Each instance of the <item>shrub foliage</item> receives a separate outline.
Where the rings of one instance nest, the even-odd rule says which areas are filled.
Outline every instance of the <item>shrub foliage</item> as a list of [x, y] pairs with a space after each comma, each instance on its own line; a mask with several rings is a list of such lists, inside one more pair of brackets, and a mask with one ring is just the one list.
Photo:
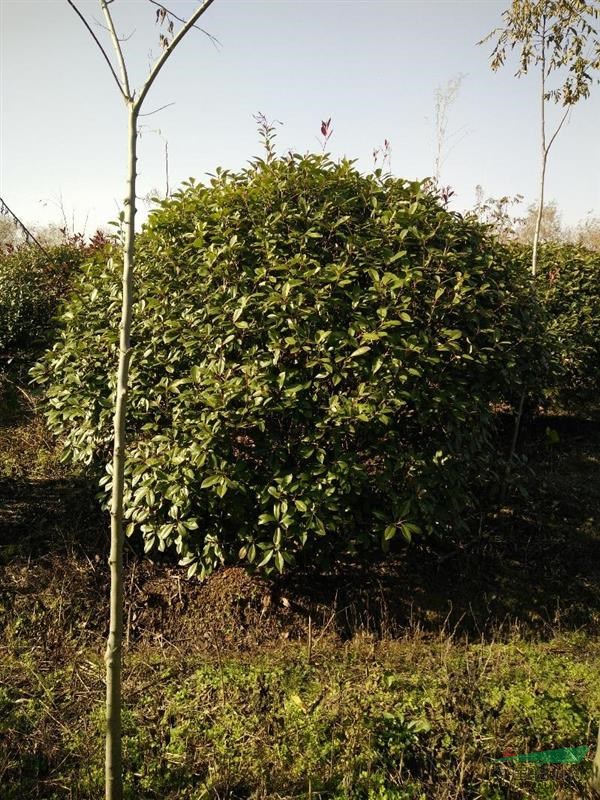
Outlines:
[[[546, 354], [548, 368], [544, 373], [530, 376], [526, 387], [532, 394], [567, 403], [596, 400], [600, 386], [600, 254], [583, 246], [565, 243], [545, 243], [539, 249], [538, 272], [534, 287], [543, 323], [543, 338], [539, 341]], [[532, 247], [518, 243], [510, 243], [509, 248], [512, 258], [520, 261], [523, 269], [527, 269], [531, 262]]]
[[[129, 532], [140, 528], [148, 550], [174, 545], [191, 572], [203, 575], [222, 562], [238, 560], [270, 572], [295, 562], [301, 553], [311, 558], [390, 545], [419, 532], [441, 533], [464, 522], [477, 507], [477, 499], [498, 458], [492, 447], [493, 404], [511, 400], [537, 357], [532, 354], [539, 326], [525, 271], [479, 224], [448, 211], [418, 183], [358, 173], [351, 162], [332, 163], [326, 156], [294, 156], [257, 161], [239, 175], [219, 170], [208, 186], [188, 184], [153, 213], [138, 240], [126, 493]], [[120, 266], [117, 253], [111, 261], [96, 257], [87, 264], [64, 313], [62, 338], [34, 373], [47, 386], [49, 426], [65, 437], [67, 457], [103, 467], [109, 457], [120, 297]], [[110, 473], [101, 481], [108, 492]]]
[[541, 268], [538, 284], [538, 290], [546, 313], [549, 344], [553, 352], [556, 369], [555, 389], [566, 399], [597, 398], [600, 387], [600, 253], [571, 244], [544, 245], [540, 255]]
[[102, 234], [96, 234], [90, 243], [86, 244], [81, 236], [66, 238], [63, 244], [48, 247], [45, 252], [33, 246], [25, 245], [0, 252], [0, 354], [9, 353], [15, 349], [31, 346], [42, 341], [46, 335], [59, 301], [66, 292], [74, 272], [91, 252], [101, 249], [107, 241]]

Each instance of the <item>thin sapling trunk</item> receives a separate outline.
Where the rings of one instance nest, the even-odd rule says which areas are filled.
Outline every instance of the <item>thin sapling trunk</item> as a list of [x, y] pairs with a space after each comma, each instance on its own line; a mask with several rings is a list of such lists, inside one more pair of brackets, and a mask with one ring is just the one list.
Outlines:
[[546, 96], [546, 19], [544, 16], [542, 22], [541, 41], [540, 70], [541, 74], [540, 111], [541, 116], [540, 120], [541, 124], [541, 161], [540, 182], [538, 210], [534, 232], [533, 241], [531, 270], [534, 277], [537, 271], [537, 260], [538, 246], [543, 215], [545, 183], [546, 167], [548, 150], [546, 146], [546, 125], [545, 118]]
[[127, 196], [125, 202], [125, 237], [123, 257], [122, 290], [122, 308], [119, 335], [119, 352], [114, 420], [113, 485], [111, 508], [111, 543], [109, 560], [111, 580], [110, 589], [110, 616], [109, 633], [105, 655], [106, 669], [106, 759], [105, 764], [106, 800], [122, 800], [121, 715], [121, 670], [123, 619], [123, 542], [124, 538], [123, 507], [126, 427], [127, 392], [131, 354], [131, 323], [132, 317], [136, 198], [137, 127], [138, 113], [134, 104], [128, 104], [128, 155]]
[[[163, 51], [152, 68], [137, 97], [130, 87], [127, 67], [109, 6], [115, 0], [99, 0], [118, 63], [118, 74], [98, 37], [73, 0], [67, 0], [98, 47], [118, 87], [128, 111], [128, 155], [127, 196], [125, 200], [125, 238], [123, 250], [122, 293], [122, 310], [119, 331], [119, 349], [114, 417], [114, 434], [112, 471], [110, 569], [110, 609], [109, 632], [105, 654], [106, 674], [106, 737], [105, 792], [106, 800], [122, 800], [123, 794], [121, 737], [121, 673], [123, 622], [124, 485], [125, 481], [127, 395], [130, 363], [132, 354], [131, 337], [135, 255], [135, 233], [138, 119], [147, 94], [166, 61], [182, 39], [215, 0], [204, 0], [187, 21], [181, 20], [160, 3], [148, 0], [158, 7], [157, 21], [168, 21], [168, 36], [161, 34], [160, 40]], [[176, 35], [171, 17], [183, 23]]]

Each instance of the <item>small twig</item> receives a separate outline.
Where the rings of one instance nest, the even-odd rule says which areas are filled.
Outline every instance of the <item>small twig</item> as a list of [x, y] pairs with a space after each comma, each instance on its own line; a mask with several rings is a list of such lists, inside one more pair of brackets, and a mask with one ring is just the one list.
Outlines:
[[141, 113], [137, 116], [142, 117], [149, 116], [159, 112], [171, 106], [175, 105], [175, 102], [170, 102], [150, 112]]
[[7, 375], [1, 375], [1, 381], [9, 383], [17, 389], [25, 398], [30, 405], [34, 411], [36, 407], [36, 403], [34, 398], [24, 389], [15, 382], [10, 379]]
[[[117, 39], [120, 42], [125, 42], [130, 40], [136, 32], [135, 28], [130, 35], [126, 36], [118, 36]], [[93, 17], [95, 23], [101, 28], [105, 30], [110, 33], [110, 29], [105, 25], [99, 21], [96, 17]]]
[[312, 659], [313, 642], [312, 627], [312, 617], [309, 613], [308, 622], [308, 626], [307, 649], [307, 663], [310, 664]]
[[[152, 4], [157, 6], [167, 13], [167, 14], [183, 24], [186, 24], [186, 20], [178, 16], [171, 11], [161, 3], [156, 0], [147, 0]], [[191, 26], [200, 31], [206, 35], [211, 41], [215, 46], [222, 46], [221, 42], [213, 35], [201, 27], [194, 24], [195, 25]]]
[[323, 628], [318, 636], [314, 640], [314, 644], [318, 643], [325, 633], [331, 624], [335, 619], [337, 615], [337, 611], [333, 611], [329, 619]]
[[479, 544], [480, 540], [475, 540], [475, 539], [462, 545], [458, 548], [448, 553], [446, 553], [437, 557], [437, 566], [438, 566], [450, 559], [463, 554], [468, 550], [473, 547]]
[[139, 113], [145, 99], [156, 78], [164, 65], [170, 54], [191, 28], [195, 26], [196, 19], [199, 19], [212, 4], [215, 0], [204, 0], [203, 4], [196, 11], [184, 25], [170, 43], [168, 48], [164, 51], [154, 65], [138, 97], [133, 104], [133, 108], [136, 114]]
[[561, 120], [549, 142], [546, 148], [546, 155], [548, 154], [553, 143], [561, 129], [563, 125], [571, 111], [570, 106], [565, 112]]

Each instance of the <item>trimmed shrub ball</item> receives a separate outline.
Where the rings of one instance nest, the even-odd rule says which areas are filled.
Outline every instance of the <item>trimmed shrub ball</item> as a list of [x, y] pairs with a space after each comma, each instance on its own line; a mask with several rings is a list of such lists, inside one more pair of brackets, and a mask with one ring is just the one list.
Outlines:
[[[500, 467], [493, 444], [494, 404], [515, 401], [525, 376], [530, 380], [541, 360], [536, 348], [539, 325], [526, 271], [479, 224], [449, 211], [420, 184], [375, 174], [362, 176], [349, 161], [334, 163], [325, 156], [291, 156], [255, 161], [240, 174], [219, 170], [207, 186], [190, 182], [153, 212], [138, 239], [126, 463], [128, 532], [141, 531], [147, 551], [174, 546], [191, 573], [203, 576], [220, 564], [238, 562], [267, 573], [301, 561], [316, 563], [343, 554], [393, 547], [419, 533], [443, 535], [462, 528], [480, 505], [486, 486]], [[47, 389], [47, 415], [51, 428], [65, 439], [65, 455], [104, 472], [103, 489], [110, 490], [109, 462], [120, 306], [120, 256], [115, 252], [111, 261], [97, 257], [88, 263], [64, 310], [62, 338], [34, 372]]]

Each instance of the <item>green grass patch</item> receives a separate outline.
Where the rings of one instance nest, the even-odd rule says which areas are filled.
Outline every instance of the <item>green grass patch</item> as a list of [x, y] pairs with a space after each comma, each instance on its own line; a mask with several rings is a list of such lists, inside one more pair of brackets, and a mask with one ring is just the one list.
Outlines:
[[[524, 752], [592, 743], [590, 724], [600, 706], [600, 644], [573, 633], [543, 645], [522, 641], [469, 645], [446, 640], [391, 642], [358, 640], [343, 646], [322, 642], [308, 664], [304, 645], [289, 644], [243, 657], [201, 658], [146, 648], [128, 654], [125, 681], [124, 745], [127, 800], [198, 800], [202, 798], [331, 798], [352, 800], [450, 798], [565, 798], [584, 797], [590, 762], [574, 765], [499, 764], [492, 761], [506, 749]], [[101, 796], [103, 776], [102, 662], [98, 656], [81, 651], [71, 663], [56, 668], [33, 655], [1, 658], [0, 681], [1, 782], [4, 800], [35, 798], [86, 800]]]

